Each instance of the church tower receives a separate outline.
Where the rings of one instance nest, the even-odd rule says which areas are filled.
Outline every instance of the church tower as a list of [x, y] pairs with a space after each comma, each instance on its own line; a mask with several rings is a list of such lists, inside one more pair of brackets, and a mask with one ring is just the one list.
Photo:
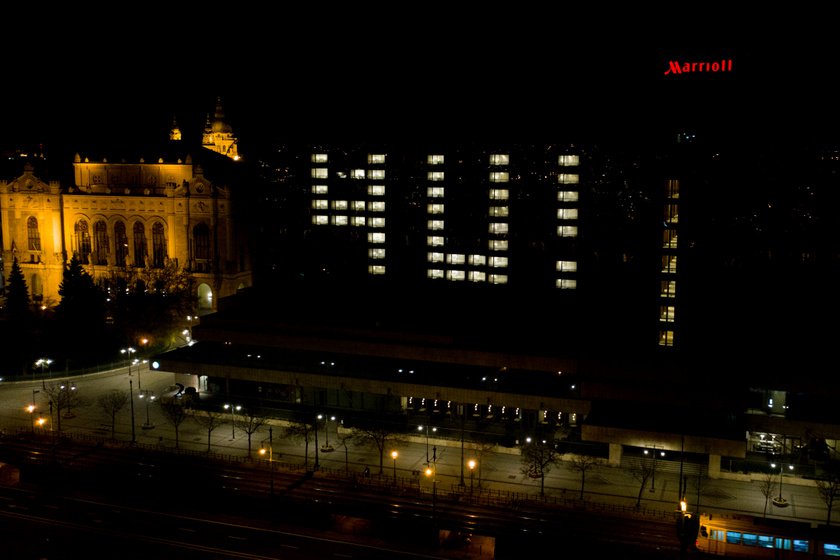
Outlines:
[[170, 130], [170, 140], [174, 141], [178, 141], [182, 140], [181, 132], [176, 121], [174, 117], [172, 126]]
[[206, 148], [231, 158], [235, 160], [239, 160], [238, 147], [238, 141], [232, 130], [231, 126], [224, 121], [224, 115], [220, 98], [217, 100], [216, 109], [213, 120], [208, 116], [204, 132], [202, 145]]

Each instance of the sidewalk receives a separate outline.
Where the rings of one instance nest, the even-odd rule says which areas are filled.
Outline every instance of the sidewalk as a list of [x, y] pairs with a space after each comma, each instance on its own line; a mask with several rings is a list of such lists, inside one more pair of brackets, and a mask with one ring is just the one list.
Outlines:
[[[137, 388], [142, 380], [142, 388], [163, 396], [172, 388], [172, 374], [133, 368], [129, 378], [125, 369], [73, 379], [81, 395], [90, 399], [90, 406], [73, 410], [76, 416], [71, 419], [62, 419], [63, 431], [110, 438], [110, 420], [95, 407], [98, 394], [116, 389], [128, 390], [130, 379], [134, 390], [136, 442], [149, 445], [175, 447], [175, 434], [154, 403], [148, 409], [152, 429], [142, 429], [146, 421], [146, 403], [138, 398]], [[468, 492], [471, 486], [474, 494], [520, 494], [524, 499], [540, 499], [540, 480], [524, 476], [518, 449], [499, 449], [500, 453], [488, 453], [471, 473], [466, 463], [471, 459], [471, 450], [465, 447], [462, 466], [460, 441], [430, 440], [429, 456], [436, 447], [437, 492], [457, 490]], [[699, 491], [700, 512], [721, 513], [744, 513], [758, 516], [764, 515], [765, 498], [757, 483], [743, 480], [744, 476], [723, 474], [724, 479], [702, 479]], [[639, 485], [626, 469], [603, 466], [587, 473], [583, 499], [596, 508], [600, 504], [610, 507], [634, 508], [639, 495]], [[422, 491], [431, 492], [432, 481], [424, 475], [427, 466], [426, 438], [418, 435], [409, 435], [409, 443], [397, 447], [396, 466], [389, 452], [383, 458], [381, 475], [393, 479], [395, 465], [397, 478], [407, 484], [418, 483]], [[798, 484], [808, 482], [785, 477], [781, 492], [791, 505], [783, 509], [767, 505], [768, 517], [825, 523], [827, 510], [815, 487]], [[24, 410], [31, 403], [34, 391], [41, 391], [41, 382], [0, 383], [0, 428], [10, 430], [31, 427], [32, 417]], [[318, 463], [326, 470], [339, 470], [347, 466], [353, 472], [362, 473], [367, 466], [373, 476], [380, 476], [380, 457], [376, 450], [351, 446], [346, 451], [335, 438], [336, 428], [333, 423], [329, 438], [334, 450], [328, 453], [318, 453]], [[642, 493], [640, 507], [668, 513], [678, 509], [680, 484], [677, 463], [669, 468], [678, 472], [658, 472]], [[562, 463], [553, 466], [545, 479], [545, 495], [542, 498], [550, 501], [580, 499], [580, 478]], [[248, 453], [247, 434], [232, 429], [230, 422], [213, 431], [210, 438], [213, 453], [245, 458]], [[282, 426], [273, 422], [273, 456], [284, 463], [303, 464], [304, 443], [284, 439]], [[189, 418], [179, 429], [179, 447], [186, 450], [207, 451], [208, 434]], [[130, 441], [131, 438], [131, 417], [127, 409], [117, 416], [116, 439]], [[686, 495], [689, 511], [698, 511], [697, 476], [689, 476]], [[268, 442], [268, 428], [252, 436], [251, 455], [256, 457], [263, 441]], [[38, 398], [44, 395], [34, 393], [39, 409], [37, 412], [48, 416], [48, 410]], [[314, 444], [310, 444], [308, 464], [314, 465]], [[319, 446], [326, 442], [323, 429], [319, 433]]]

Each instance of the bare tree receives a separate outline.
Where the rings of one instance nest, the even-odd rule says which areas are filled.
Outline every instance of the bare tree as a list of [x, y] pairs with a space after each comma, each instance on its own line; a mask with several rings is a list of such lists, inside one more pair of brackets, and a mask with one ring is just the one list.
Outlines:
[[345, 450], [345, 471], [349, 474], [349, 444], [354, 440], [355, 434], [351, 431], [346, 431], [343, 433], [338, 433], [337, 437], [339, 441]]
[[72, 417], [69, 413], [72, 407], [80, 407], [86, 404], [76, 391], [76, 387], [72, 383], [61, 381], [48, 384], [43, 389], [45, 394], [48, 398], [51, 406], [51, 412], [55, 411], [57, 422], [56, 429], [61, 432], [61, 425], [62, 411], [67, 411], [68, 417]]
[[[763, 473], [759, 479], [759, 488], [761, 492], [765, 497], [764, 512], [764, 517], [766, 517], [767, 508], [770, 497], [774, 495], [778, 486], [775, 476], [771, 473]], [[699, 503], [698, 508], [699, 510]]]
[[209, 410], [209, 411], [195, 411], [192, 416], [194, 421], [207, 432], [208, 438], [207, 443], [208, 441], [207, 453], [211, 452], [211, 436], [213, 431], [219, 427], [228, 423], [226, 416], [222, 411]]
[[692, 478], [692, 488], [696, 491], [697, 505], [697, 511], [699, 512], [701, 508], [701, 493], [709, 484], [710, 480], [708, 476], [702, 473], [698, 473], [696, 478]]
[[353, 428], [354, 441], [359, 445], [369, 447], [375, 449], [379, 452], [379, 474], [382, 474], [383, 470], [384, 455], [391, 448], [402, 445], [404, 441], [401, 433], [392, 425], [377, 423]]
[[525, 475], [534, 478], [540, 478], [541, 485], [540, 496], [544, 496], [544, 485], [545, 477], [550, 471], [553, 465], [560, 462], [560, 456], [557, 452], [552, 442], [546, 442], [545, 441], [526, 445], [521, 449], [521, 472]]
[[110, 418], [111, 424], [111, 437], [115, 438], [115, 421], [118, 414], [130, 404], [130, 398], [127, 391], [114, 390], [107, 393], [101, 394], [97, 399], [97, 407]]
[[186, 405], [175, 399], [170, 399], [162, 402], [160, 408], [167, 422], [173, 426], [175, 430], [175, 447], [179, 448], [179, 430], [180, 426], [189, 415], [189, 407]]
[[285, 437], [296, 440], [301, 440], [305, 443], [304, 464], [304, 469], [308, 468], [308, 451], [310, 442], [314, 440], [318, 426], [318, 419], [314, 413], [306, 412], [299, 412], [292, 417], [290, 424], [284, 431]]
[[571, 471], [579, 474], [581, 481], [580, 498], [583, 499], [586, 474], [591, 470], [602, 465], [604, 461], [600, 458], [587, 455], [571, 455], [570, 460], [565, 464]]
[[641, 497], [647, 483], [655, 474], [659, 469], [655, 461], [651, 459], [637, 458], [629, 462], [628, 472], [634, 479], [640, 483], [640, 487], [636, 507], [640, 507]]
[[235, 419], [234, 427], [247, 434], [248, 444], [248, 450], [247, 457], [251, 459], [251, 447], [252, 435], [258, 432], [263, 426], [267, 424], [269, 417], [267, 413], [264, 409], [257, 409], [248, 410]]
[[482, 483], [482, 470], [486, 458], [492, 454], [496, 449], [496, 443], [482, 436], [479, 436], [478, 441], [473, 442], [470, 446], [473, 455], [478, 465], [478, 480], [477, 485], [480, 490]]
[[836, 501], [840, 493], [840, 470], [836, 467], [830, 467], [823, 478], [815, 480], [818, 492], [821, 498], [827, 506], [827, 516], [826, 525], [830, 525], [832, 511], [836, 506]]

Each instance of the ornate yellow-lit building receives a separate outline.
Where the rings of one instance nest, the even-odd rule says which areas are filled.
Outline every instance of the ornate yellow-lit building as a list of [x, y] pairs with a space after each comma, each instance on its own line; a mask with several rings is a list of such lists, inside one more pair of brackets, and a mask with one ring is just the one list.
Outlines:
[[[200, 308], [213, 309], [217, 298], [232, 294], [253, 284], [246, 232], [236, 228], [229, 182], [236, 180], [235, 164], [228, 158], [236, 152], [235, 138], [229, 145], [218, 143], [224, 156], [199, 148], [202, 163], [194, 162], [190, 155], [158, 157], [151, 161], [138, 157], [132, 160], [109, 161], [104, 158], [94, 161], [77, 154], [73, 163], [75, 180], [72, 187], [63, 187], [57, 182], [45, 183], [34, 174], [34, 168], [28, 163], [20, 176], [10, 181], [0, 181], [0, 221], [3, 257], [8, 272], [14, 257], [18, 259], [33, 300], [49, 305], [59, 302], [58, 290], [65, 264], [75, 255], [97, 282], [111, 277], [112, 271], [130, 268], [162, 268], [170, 261], [191, 272], [197, 281]], [[203, 162], [214, 168], [217, 181], [205, 176]], [[168, 148], [176, 153], [186, 150], [176, 140]]]

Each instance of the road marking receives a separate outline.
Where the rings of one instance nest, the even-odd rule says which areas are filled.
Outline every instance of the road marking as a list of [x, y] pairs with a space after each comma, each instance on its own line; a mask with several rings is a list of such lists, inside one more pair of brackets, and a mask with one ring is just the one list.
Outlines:
[[230, 535], [228, 535], [228, 538], [244, 541], [248, 539], [242, 537]]
[[280, 546], [293, 549], [298, 549], [299, 547], [297, 546], [282, 544]]

